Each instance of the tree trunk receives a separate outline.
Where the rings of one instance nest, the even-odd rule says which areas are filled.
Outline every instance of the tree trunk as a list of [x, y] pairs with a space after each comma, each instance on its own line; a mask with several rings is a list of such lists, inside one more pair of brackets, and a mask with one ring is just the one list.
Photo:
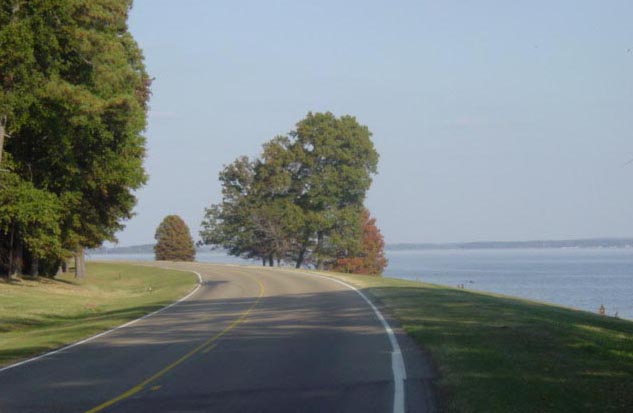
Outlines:
[[317, 245], [315, 249], [317, 259], [316, 266], [318, 270], [322, 270], [323, 268], [323, 258], [321, 253], [323, 241], [324, 239], [323, 232], [319, 231], [317, 234]]
[[266, 256], [262, 257], [262, 264], [265, 268], [266, 264], [266, 257], [264, 257]]
[[306, 249], [307, 248], [302, 248], [297, 259], [296, 265], [295, 268], [300, 269], [302, 265], [305, 257]]
[[39, 275], [39, 258], [36, 256], [32, 256], [31, 260], [30, 275], [33, 277], [38, 277]]
[[86, 274], [85, 269], [85, 258], [84, 249], [82, 248], [78, 248], [75, 253], [75, 278], [84, 278]]
[[15, 224], [12, 224], [11, 231], [10, 241], [9, 252], [9, 260], [7, 270], [7, 274], [9, 278], [12, 276], [13, 272], [14, 250], [13, 251], [14, 246], [15, 226]]
[[268, 258], [269, 264], [269, 266], [272, 267], [274, 266], [274, 257], [272, 253], [268, 255], [270, 256]]
[[68, 272], [68, 262], [66, 258], [64, 258], [61, 263], [61, 270], [64, 274]]
[[0, 168], [2, 164], [2, 157], [4, 145], [5, 137], [5, 130], [4, 119], [0, 119]]
[[10, 270], [10, 275], [13, 277], [22, 274], [23, 268], [23, 246], [21, 241], [19, 238], [14, 241], [13, 246], [11, 253], [12, 257], [11, 261], [12, 267]]

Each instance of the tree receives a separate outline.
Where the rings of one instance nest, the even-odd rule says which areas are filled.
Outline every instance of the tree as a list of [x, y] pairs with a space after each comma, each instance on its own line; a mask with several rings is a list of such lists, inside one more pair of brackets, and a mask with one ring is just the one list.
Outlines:
[[251, 218], [252, 217], [253, 199], [252, 188], [254, 177], [254, 165], [249, 158], [242, 156], [220, 171], [219, 178], [222, 184], [223, 201], [219, 204], [213, 205], [206, 210], [201, 236], [207, 244], [220, 245], [227, 250], [229, 254], [246, 258], [261, 257], [266, 253], [260, 249], [265, 247], [262, 241], [255, 236]]
[[178, 215], [170, 215], [165, 217], [156, 230], [155, 238], [157, 242], [154, 248], [156, 260], [181, 261], [194, 261], [195, 257], [195, 246], [188, 227], [184, 221]]
[[337, 259], [331, 270], [356, 274], [381, 275], [388, 263], [384, 253], [384, 240], [382, 235], [376, 224], [376, 219], [372, 217], [367, 209], [364, 209], [362, 213], [362, 234], [360, 254], [353, 256], [341, 257]]
[[38, 70], [34, 70], [37, 64], [34, 46], [34, 35], [31, 24], [24, 16], [24, 6], [28, 6], [22, 1], [5, 1], [0, 8], [0, 168], [2, 164], [5, 140], [8, 136], [7, 127], [18, 128], [27, 118], [27, 110], [34, 101], [34, 92], [43, 81], [43, 74]]
[[39, 190], [54, 194], [64, 206], [59, 218], [61, 243], [64, 251], [73, 251], [82, 258], [84, 247], [96, 247], [106, 240], [114, 240], [116, 231], [122, 228], [122, 221], [131, 217], [136, 200], [133, 194], [147, 179], [142, 164], [145, 152], [145, 142], [142, 132], [145, 127], [150, 81], [144, 67], [142, 54], [128, 30], [126, 22], [132, 0], [8, 0], [0, 8], [0, 131], [12, 136], [3, 144], [13, 160], [13, 172]]
[[297, 203], [306, 213], [305, 230], [296, 259], [296, 266], [300, 267], [306, 258], [311, 256], [317, 268], [325, 268], [335, 259], [337, 250], [349, 248], [349, 240], [355, 238], [354, 233], [358, 227], [358, 214], [362, 207], [366, 192], [371, 184], [373, 174], [377, 172], [378, 155], [371, 140], [371, 133], [366, 126], [360, 125], [354, 117], [350, 116], [335, 117], [332, 113], [310, 113], [297, 124], [296, 130], [290, 133], [293, 140], [289, 148], [295, 161], [291, 166], [293, 172], [294, 194], [297, 198]]
[[[7, 274], [16, 274], [21, 272], [25, 269], [23, 264], [24, 255], [22, 251], [26, 250], [29, 260], [27, 271], [32, 275], [37, 277], [40, 273], [40, 258], [48, 258], [50, 262], [58, 263], [61, 249], [59, 220], [62, 210], [60, 201], [56, 196], [45, 191], [39, 190], [12, 173], [1, 174], [0, 185], [2, 189], [0, 193], [0, 248], [2, 260], [0, 264]], [[56, 275], [57, 265], [43, 267], [43, 274], [49, 276]]]
[[278, 136], [264, 144], [261, 157], [252, 161], [241, 157], [225, 168], [220, 175], [223, 191], [223, 201], [207, 209], [201, 235], [205, 243], [225, 247], [230, 254], [250, 258], [258, 257], [272, 264], [273, 259], [294, 261], [297, 268], [309, 262], [320, 268], [332, 265], [340, 254], [350, 254], [358, 248], [360, 217], [366, 192], [371, 183], [371, 176], [376, 173], [378, 155], [373, 146], [368, 128], [359, 124], [353, 116], [336, 117], [330, 112], [307, 115], [288, 136]]

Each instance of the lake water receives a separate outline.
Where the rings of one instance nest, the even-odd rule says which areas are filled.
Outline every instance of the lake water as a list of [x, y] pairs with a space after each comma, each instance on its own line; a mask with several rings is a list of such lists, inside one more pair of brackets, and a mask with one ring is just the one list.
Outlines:
[[[462, 284], [468, 289], [492, 292], [526, 298], [596, 312], [602, 304], [610, 315], [617, 313], [621, 318], [633, 319], [633, 249], [514, 249], [510, 250], [488, 249], [484, 250], [434, 250], [412, 251], [388, 251], [389, 265], [384, 276], [416, 280], [451, 286]], [[242, 264], [252, 264], [257, 262], [243, 260], [216, 252], [203, 252], [197, 254], [197, 261], [204, 262]], [[89, 259], [153, 260], [153, 254], [110, 254], [106, 255], [94, 255]]]

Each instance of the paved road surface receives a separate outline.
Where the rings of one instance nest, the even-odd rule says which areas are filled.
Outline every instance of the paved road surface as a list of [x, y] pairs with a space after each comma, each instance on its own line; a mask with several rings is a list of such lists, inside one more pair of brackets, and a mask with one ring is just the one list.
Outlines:
[[[83, 344], [15, 368], [0, 372], [0, 412], [361, 412], [394, 412], [394, 375], [390, 341], [383, 326], [370, 306], [354, 291], [330, 280], [285, 270], [192, 263], [170, 265], [196, 271], [202, 276], [202, 286], [186, 300], [162, 312]], [[404, 384], [405, 409], [412, 412], [432, 411], [434, 405], [429, 387], [431, 375], [429, 365], [409, 339], [395, 330], [404, 355], [407, 378]]]

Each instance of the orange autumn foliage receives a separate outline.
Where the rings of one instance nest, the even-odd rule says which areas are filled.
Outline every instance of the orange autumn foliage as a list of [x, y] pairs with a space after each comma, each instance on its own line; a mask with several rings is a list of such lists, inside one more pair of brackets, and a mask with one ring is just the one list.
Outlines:
[[384, 255], [384, 240], [382, 235], [376, 224], [376, 219], [372, 217], [367, 209], [363, 209], [362, 226], [361, 252], [359, 256], [347, 257], [338, 258], [332, 269], [335, 271], [355, 274], [376, 275], [381, 275], [388, 263], [388, 261]]

